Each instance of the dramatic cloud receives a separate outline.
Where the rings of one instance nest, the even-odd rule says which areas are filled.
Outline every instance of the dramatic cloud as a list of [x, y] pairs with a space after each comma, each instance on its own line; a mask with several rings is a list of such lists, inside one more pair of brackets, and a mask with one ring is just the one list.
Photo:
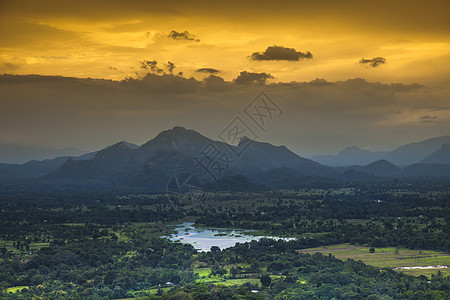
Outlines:
[[[226, 2], [185, 1], [111, 0], [89, 1], [80, 6], [77, 2], [52, 0], [36, 1], [23, 0], [5, 1], [0, 0], [0, 59], [21, 66], [16, 72], [22, 74], [42, 74], [113, 79], [120, 80], [135, 73], [135, 59], [151, 58], [160, 62], [174, 61], [182, 64], [189, 76], [196, 76], [192, 66], [211, 66], [221, 71], [228, 81], [237, 70], [246, 70], [250, 55], [253, 64], [265, 62], [266, 69], [254, 69], [255, 72], [269, 72], [281, 81], [310, 80], [318, 76], [333, 80], [343, 80], [362, 74], [370, 80], [388, 82], [414, 81], [429, 84], [449, 82], [449, 64], [450, 66], [448, 13], [450, 6], [449, 0], [434, 0], [433, 5], [423, 6], [419, 0], [378, 0], [377, 5], [385, 9], [373, 10], [371, 1], [337, 1], [333, 0], [313, 1], [270, 1]], [[388, 55], [389, 62], [382, 74], [378, 72], [362, 73], [359, 61], [365, 55], [367, 60], [375, 56], [368, 52], [376, 49], [375, 55]], [[321, 60], [308, 62], [307, 68], [295, 68], [286, 64], [309, 57], [308, 50]], [[112, 65], [121, 71], [113, 72], [107, 68]], [[370, 22], [366, 17], [370, 10]], [[167, 71], [161, 63], [160, 68]]]
[[201, 69], [197, 69], [196, 72], [203, 73], [213, 74], [217, 74], [221, 72], [220, 71], [216, 69], [212, 68], [199, 68]]
[[384, 64], [386, 63], [386, 59], [382, 57], [377, 57], [370, 59], [366, 59], [362, 58], [359, 63], [365, 66], [369, 66], [375, 68], [382, 64]]
[[[141, 145], [162, 130], [178, 125], [197, 130], [214, 139], [235, 116], [243, 116], [243, 110], [263, 89], [285, 112], [281, 118], [269, 124], [265, 133], [257, 132], [261, 139], [279, 145], [284, 144], [301, 155], [336, 152], [347, 146], [356, 144], [366, 148], [381, 146], [388, 148], [434, 136], [448, 135], [450, 119], [449, 87], [422, 87], [412, 84], [386, 84], [357, 79], [338, 81], [315, 80], [308, 82], [273, 83], [265, 85], [257, 84], [265, 81], [270, 74], [242, 72], [234, 82], [213, 75], [201, 80], [168, 74], [151, 74], [138, 78], [119, 81], [63, 77], [4, 75], [0, 76], [0, 142], [5, 143], [21, 143], [62, 147], [70, 146], [88, 150], [102, 147], [124, 139]], [[253, 126], [250, 119], [242, 119], [249, 126]]]
[[250, 57], [251, 60], [259, 61], [266, 60], [279, 60], [294, 61], [298, 61], [301, 59], [311, 59], [313, 58], [312, 54], [308, 51], [305, 53], [297, 51], [293, 48], [287, 48], [282, 46], [278, 46], [274, 45], [269, 47], [263, 52], [257, 52], [253, 53]]
[[273, 76], [269, 74], [265, 73], [253, 73], [245, 71], [244, 71], [239, 74], [240, 75], [233, 80], [237, 84], [265, 84], [267, 79], [273, 78]]
[[192, 34], [187, 31], [181, 32], [179, 32], [172, 30], [168, 35], [167, 37], [176, 40], [186, 40], [199, 42], [200, 40], [194, 37], [196, 36]]

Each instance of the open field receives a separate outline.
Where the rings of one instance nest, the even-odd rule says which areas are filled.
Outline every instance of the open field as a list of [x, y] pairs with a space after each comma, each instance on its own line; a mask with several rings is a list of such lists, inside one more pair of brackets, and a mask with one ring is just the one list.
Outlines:
[[30, 287], [28, 286], [13, 286], [15, 287], [10, 287], [6, 289], [6, 292], [9, 293], [15, 293], [22, 290], [23, 289], [27, 289]]
[[[326, 253], [330, 253], [339, 259], [345, 260], [348, 259], [360, 260], [367, 264], [382, 268], [420, 267], [435, 266], [450, 266], [450, 254], [442, 252], [423, 250], [413, 250], [401, 248], [397, 249], [392, 247], [376, 248], [374, 253], [369, 252], [370, 247], [360, 246], [356, 246], [348, 244], [340, 244], [300, 250], [298, 251], [302, 253], [313, 253], [317, 252]], [[436, 274], [440, 271], [445, 275], [450, 275], [450, 268], [442, 268], [422, 269], [414, 269], [410, 270], [396, 269], [396, 271], [405, 273], [410, 275], [417, 276], [421, 275], [430, 276]]]
[[229, 286], [237, 285], [241, 285], [247, 282], [248, 282], [254, 285], [260, 285], [260, 280], [254, 276], [249, 276], [249, 278], [229, 278], [227, 275], [223, 276], [217, 276], [211, 275], [211, 269], [209, 268], [198, 268], [193, 271], [199, 275], [199, 279], [197, 279], [197, 282], [209, 283], [218, 284]]

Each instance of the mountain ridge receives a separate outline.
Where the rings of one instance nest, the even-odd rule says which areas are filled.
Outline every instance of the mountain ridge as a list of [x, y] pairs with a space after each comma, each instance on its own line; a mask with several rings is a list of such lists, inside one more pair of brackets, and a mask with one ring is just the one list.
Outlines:
[[[385, 159], [379, 159], [363, 165], [353, 165], [346, 167], [332, 167], [323, 165], [318, 162], [299, 156], [285, 146], [277, 146], [267, 142], [252, 140], [242, 136], [237, 146], [213, 140], [193, 130], [177, 126], [158, 134], [140, 146], [122, 141], [81, 157], [63, 157], [41, 162], [32, 162], [22, 165], [0, 165], [0, 179], [11, 178], [39, 178], [50, 185], [59, 183], [81, 185], [89, 183], [93, 186], [124, 186], [158, 190], [163, 190], [168, 180], [181, 174], [190, 174], [201, 183], [212, 182], [223, 177], [230, 177], [218, 186], [225, 186], [243, 176], [255, 182], [255, 186], [264, 185], [274, 187], [287, 187], [320, 181], [325, 182], [335, 181], [346, 182], [382, 180], [382, 178], [443, 177], [450, 177], [450, 168], [436, 164], [418, 163], [406, 168], [402, 168]], [[350, 158], [352, 154], [371, 153], [356, 146], [350, 146], [340, 154]], [[14, 169], [18, 172], [13, 177]]]
[[432, 153], [432, 154], [421, 161], [420, 163], [437, 164], [450, 164], [450, 143], [444, 143], [446, 144], [442, 144], [441, 148]]
[[439, 149], [444, 144], [450, 144], [450, 136], [442, 136], [428, 139], [403, 145], [396, 148], [391, 151], [373, 151], [362, 149], [356, 145], [348, 147], [339, 152], [335, 155], [320, 155], [310, 157], [311, 159], [323, 164], [335, 167], [343, 167], [355, 165], [366, 165], [379, 160], [387, 160], [395, 165], [404, 167], [422, 162], [426, 158]]

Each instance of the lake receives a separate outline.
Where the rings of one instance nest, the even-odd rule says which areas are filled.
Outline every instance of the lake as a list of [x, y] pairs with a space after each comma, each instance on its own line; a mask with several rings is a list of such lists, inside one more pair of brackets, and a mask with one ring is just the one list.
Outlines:
[[237, 243], [242, 243], [249, 242], [253, 240], [257, 241], [263, 238], [268, 238], [277, 240], [281, 239], [286, 241], [296, 239], [294, 238], [284, 238], [272, 236], [252, 236], [249, 231], [236, 229], [212, 228], [208, 228], [194, 227], [194, 223], [188, 222], [176, 225], [176, 232], [169, 237], [170, 240], [189, 244], [199, 251], [209, 251], [212, 246], [218, 246], [222, 249], [232, 247]]

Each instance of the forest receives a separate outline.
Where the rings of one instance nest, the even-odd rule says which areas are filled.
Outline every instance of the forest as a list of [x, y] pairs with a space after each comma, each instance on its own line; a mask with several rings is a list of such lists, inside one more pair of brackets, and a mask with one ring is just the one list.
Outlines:
[[[124, 299], [129, 298], [152, 299], [450, 299], [450, 277], [447, 271], [415, 276], [396, 271], [391, 267], [376, 267], [356, 259], [339, 259], [330, 254], [300, 250], [345, 243], [349, 245], [370, 247], [370, 252], [377, 253], [386, 247], [401, 249], [433, 250], [444, 254], [450, 252], [450, 193], [445, 187], [421, 185], [385, 185], [275, 190], [248, 192], [192, 192], [184, 194], [130, 194], [113, 192], [39, 191], [0, 195], [0, 299]], [[199, 252], [191, 245], [163, 238], [176, 231], [175, 225], [188, 220], [199, 227], [246, 229], [255, 236], [271, 235], [296, 238], [288, 241], [263, 238], [224, 249], [214, 246], [208, 252]]]

